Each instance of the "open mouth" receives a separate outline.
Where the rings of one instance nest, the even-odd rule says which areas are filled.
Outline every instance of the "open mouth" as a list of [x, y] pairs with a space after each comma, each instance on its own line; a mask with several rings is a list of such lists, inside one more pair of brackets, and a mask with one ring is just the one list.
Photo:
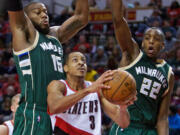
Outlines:
[[154, 48], [153, 47], [149, 47], [148, 50], [148, 52], [152, 54], [153, 52], [154, 54]]
[[42, 24], [48, 25], [50, 23], [46, 20], [42, 22], [44, 23]]

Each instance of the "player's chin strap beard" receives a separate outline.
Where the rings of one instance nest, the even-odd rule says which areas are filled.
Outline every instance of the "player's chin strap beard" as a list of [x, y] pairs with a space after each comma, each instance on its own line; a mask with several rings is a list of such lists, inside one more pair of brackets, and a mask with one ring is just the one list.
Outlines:
[[36, 29], [41, 33], [45, 34], [45, 35], [49, 33], [50, 30], [49, 27], [45, 29], [43, 29], [38, 25], [32, 21], [33, 24]]

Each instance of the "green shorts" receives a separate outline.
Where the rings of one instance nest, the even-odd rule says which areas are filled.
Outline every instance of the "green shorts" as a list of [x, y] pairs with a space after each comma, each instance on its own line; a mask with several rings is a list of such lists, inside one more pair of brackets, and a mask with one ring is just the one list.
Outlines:
[[141, 128], [127, 127], [129, 128], [121, 129], [117, 124], [113, 124], [111, 130], [110, 129], [110, 134], [108, 135], [158, 135], [156, 129]]
[[52, 129], [50, 117], [47, 113], [47, 110], [45, 108], [34, 106], [36, 105], [30, 105], [26, 103], [26, 104], [23, 105], [23, 104], [20, 105], [17, 110], [15, 116], [14, 128], [13, 135], [52, 135]]

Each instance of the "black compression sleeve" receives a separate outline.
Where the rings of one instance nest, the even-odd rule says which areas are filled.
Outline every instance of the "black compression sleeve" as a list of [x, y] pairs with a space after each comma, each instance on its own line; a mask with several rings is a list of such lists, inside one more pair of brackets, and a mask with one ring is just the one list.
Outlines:
[[7, 2], [7, 10], [10, 11], [19, 11], [23, 9], [22, 1], [20, 0], [9, 0], [5, 1]]

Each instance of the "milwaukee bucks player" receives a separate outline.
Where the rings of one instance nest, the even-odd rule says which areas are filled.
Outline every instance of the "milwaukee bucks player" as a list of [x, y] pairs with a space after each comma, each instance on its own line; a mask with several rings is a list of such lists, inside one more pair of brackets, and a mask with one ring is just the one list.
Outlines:
[[7, 0], [9, 19], [10, 17], [10, 24], [13, 36], [13, 48], [14, 56], [19, 76], [22, 94], [19, 107], [16, 113], [14, 131], [13, 135], [51, 135], [52, 131], [50, 119], [49, 115], [47, 113], [47, 86], [49, 82], [55, 79], [64, 79], [63, 68], [62, 69], [63, 57], [63, 50], [61, 44], [68, 40], [82, 28], [87, 24], [88, 18], [88, 0], [76, 0], [76, 8], [73, 16], [63, 23], [61, 26], [49, 27], [49, 19], [48, 15], [47, 10], [44, 4], [38, 2], [34, 2], [27, 5], [23, 11], [21, 0]]
[[120, 63], [121, 68], [127, 71], [133, 75], [136, 80], [137, 86], [137, 100], [133, 105], [128, 108], [130, 115], [130, 120], [131, 122], [128, 128], [123, 129], [115, 124], [111, 127], [110, 135], [169, 135], [168, 126], [168, 111], [170, 99], [171, 91], [173, 90], [174, 80], [174, 76], [170, 66], [163, 60], [157, 59], [158, 54], [164, 46], [164, 36], [162, 32], [157, 28], [150, 28], [146, 30], [142, 44], [142, 52], [139, 48], [136, 42], [133, 40], [127, 23], [123, 17], [122, 0], [112, 0], [112, 6], [113, 22], [115, 27], [115, 31], [116, 37], [120, 45], [122, 52], [122, 59]]

